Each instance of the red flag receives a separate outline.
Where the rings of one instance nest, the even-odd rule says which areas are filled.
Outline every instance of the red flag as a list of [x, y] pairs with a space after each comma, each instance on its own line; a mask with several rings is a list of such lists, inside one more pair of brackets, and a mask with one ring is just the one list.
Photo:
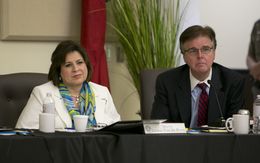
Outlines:
[[109, 87], [108, 71], [107, 66], [106, 57], [104, 47], [105, 38], [106, 22], [106, 7], [105, 0], [82, 0], [82, 9], [81, 32], [81, 43], [84, 48], [85, 48], [88, 55], [91, 63], [93, 67], [93, 70], [92, 81], [99, 84]]

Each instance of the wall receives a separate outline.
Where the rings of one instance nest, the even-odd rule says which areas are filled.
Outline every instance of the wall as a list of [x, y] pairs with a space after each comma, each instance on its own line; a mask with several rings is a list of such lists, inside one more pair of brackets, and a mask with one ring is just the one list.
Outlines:
[[[217, 52], [216, 61], [228, 67], [235, 68], [246, 68], [245, 61], [248, 45], [249, 37], [253, 23], [260, 17], [259, 12], [260, 4], [259, 0], [240, 1], [232, 0], [227, 1], [225, 0], [219, 0], [215, 1], [211, 0], [199, 0], [200, 16], [201, 24], [213, 26], [217, 34], [218, 45]], [[47, 74], [50, 63], [50, 58], [51, 54], [58, 42], [56, 41], [0, 41], [0, 74], [19, 72], [43, 72]], [[140, 109], [139, 98], [131, 82], [131, 78], [127, 72], [124, 62], [118, 62], [117, 57], [121, 56], [116, 43], [112, 42], [107, 42], [106, 49], [108, 52], [108, 59], [111, 88], [111, 92], [118, 110], [124, 120], [133, 119], [138, 119], [140, 118], [136, 113]]]
[[49, 68], [50, 62], [50, 57], [52, 52], [56, 46], [58, 42], [34, 42], [12, 41], [0, 41], [0, 74], [4, 74], [18, 72], [40, 72], [47, 73]]
[[217, 37], [218, 45], [217, 50], [216, 61], [228, 67], [233, 68], [246, 68], [246, 62], [245, 62], [248, 49], [249, 41], [251, 30], [255, 21], [260, 18], [260, 0], [219, 0], [215, 1], [211, 0], [200, 0], [200, 10], [201, 24], [205, 25], [209, 25], [213, 27], [216, 33]]

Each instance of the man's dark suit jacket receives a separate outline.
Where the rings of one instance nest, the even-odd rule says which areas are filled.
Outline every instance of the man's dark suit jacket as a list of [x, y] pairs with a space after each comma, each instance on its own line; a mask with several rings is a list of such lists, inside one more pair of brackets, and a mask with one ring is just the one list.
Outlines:
[[[151, 119], [167, 119], [173, 122], [184, 122], [186, 127], [189, 127], [191, 119], [191, 90], [189, 73], [189, 69], [188, 65], [184, 65], [177, 68], [169, 70], [161, 74], [157, 77], [156, 84], [156, 93], [154, 99], [153, 107], [151, 115]], [[214, 85], [220, 104], [224, 118], [226, 119], [231, 116], [244, 106], [244, 95], [243, 91], [244, 85], [244, 79], [237, 73], [216, 63], [213, 63], [212, 68], [212, 76], [211, 81]], [[221, 116], [218, 106], [216, 98], [213, 87], [210, 87], [209, 96], [208, 121], [208, 125], [212, 125], [216, 124], [219, 120]]]

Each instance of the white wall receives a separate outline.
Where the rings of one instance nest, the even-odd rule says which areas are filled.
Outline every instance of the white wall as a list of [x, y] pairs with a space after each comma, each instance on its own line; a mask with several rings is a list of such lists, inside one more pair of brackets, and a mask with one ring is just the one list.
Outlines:
[[19, 72], [40, 72], [47, 73], [51, 62], [50, 61], [51, 54], [57, 44], [57, 42], [39, 42], [7, 41], [0, 41], [0, 74], [5, 74]]
[[216, 56], [216, 62], [220, 63], [228, 67], [233, 68], [246, 68], [246, 64], [245, 62], [248, 49], [250, 35], [253, 24], [256, 20], [260, 18], [260, 0], [200, 0], [200, 9], [201, 25], [208, 25], [214, 28], [216, 35], [218, 44]]

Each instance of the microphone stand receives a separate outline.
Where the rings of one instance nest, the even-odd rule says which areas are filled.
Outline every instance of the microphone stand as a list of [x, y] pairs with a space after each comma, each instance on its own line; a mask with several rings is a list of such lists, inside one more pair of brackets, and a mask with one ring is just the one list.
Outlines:
[[217, 121], [215, 125], [222, 127], [226, 126], [225, 125], [226, 120], [224, 118], [222, 110], [220, 105], [218, 96], [217, 95], [216, 90], [213, 83], [212, 84], [211, 80], [206, 81], [212, 86], [214, 94], [216, 98], [217, 103], [219, 111], [221, 116], [219, 120]]

